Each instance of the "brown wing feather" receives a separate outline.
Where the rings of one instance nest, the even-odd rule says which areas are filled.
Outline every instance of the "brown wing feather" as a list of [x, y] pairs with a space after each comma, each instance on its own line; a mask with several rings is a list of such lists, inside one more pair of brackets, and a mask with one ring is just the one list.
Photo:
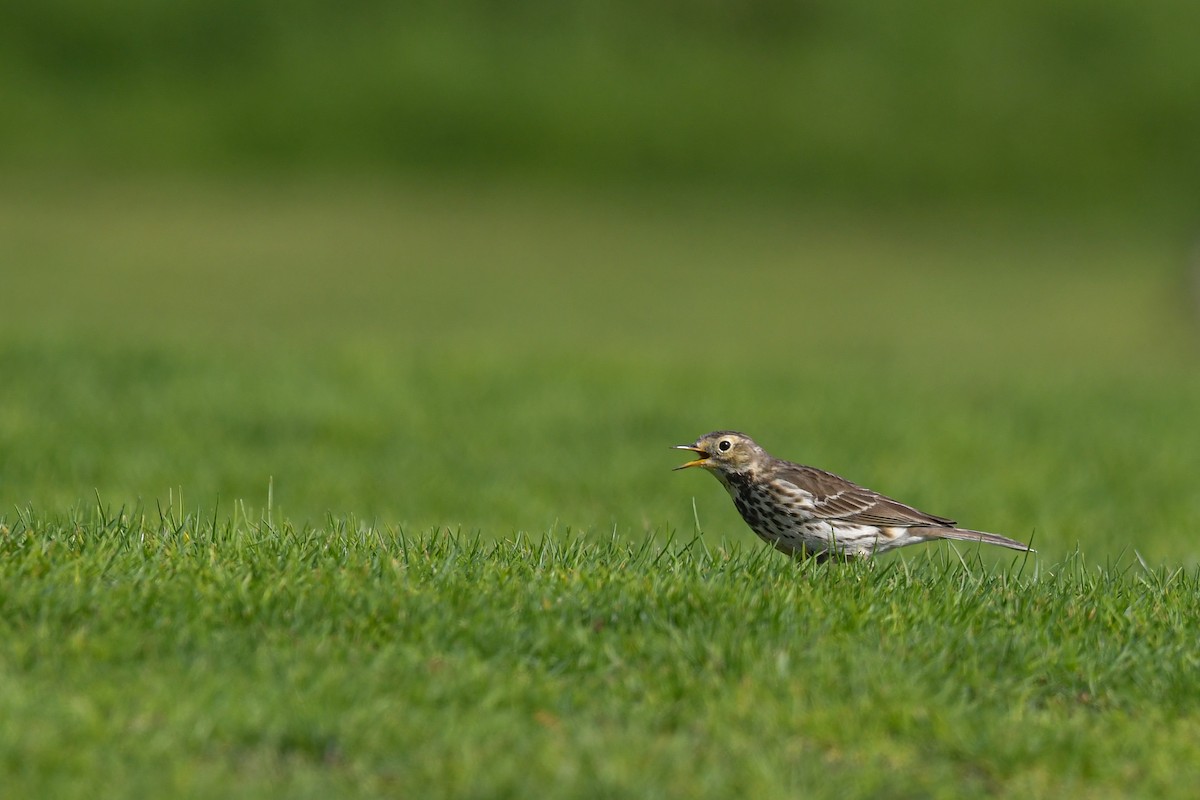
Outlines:
[[813, 496], [813, 513], [821, 519], [837, 519], [858, 524], [888, 526], [954, 526], [954, 520], [929, 514], [899, 502], [833, 474], [816, 468], [779, 461], [773, 471], [775, 477], [788, 481]]

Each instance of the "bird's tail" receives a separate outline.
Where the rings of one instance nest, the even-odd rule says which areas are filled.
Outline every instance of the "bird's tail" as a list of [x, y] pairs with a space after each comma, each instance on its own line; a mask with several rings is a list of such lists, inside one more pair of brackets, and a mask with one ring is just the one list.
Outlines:
[[997, 534], [973, 530], [957, 528], [927, 527], [920, 529], [928, 534], [930, 538], [937, 538], [970, 542], [979, 542], [1001, 546], [1020, 551], [1035, 552], [1031, 547], [1019, 541]]

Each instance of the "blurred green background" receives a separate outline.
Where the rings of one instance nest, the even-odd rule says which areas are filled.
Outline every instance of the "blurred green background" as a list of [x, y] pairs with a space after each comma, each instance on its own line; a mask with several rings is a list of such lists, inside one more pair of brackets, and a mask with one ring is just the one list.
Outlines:
[[180, 490], [201, 505], [275, 502], [302, 521], [348, 512], [412, 527], [459, 526], [498, 535], [566, 527], [627, 533], [691, 528], [695, 506], [704, 527], [736, 537], [746, 534], [716, 483], [669, 472], [672, 445], [717, 427], [743, 427], [781, 455], [824, 466], [944, 514], [1066, 551], [1081, 541], [1117, 554], [1135, 529], [1147, 553], [1195, 561], [1200, 510], [1180, 481], [1198, 469], [1194, 242], [1200, 209], [1200, 6], [1189, 2], [1022, 0], [968, 4], [847, 2], [290, 2], [48, 2], [0, 5], [0, 383], [0, 505], [57, 512], [95, 501], [146, 507]]
[[274, 170], [541, 175], [591, 183], [663, 181], [744, 186], [853, 202], [988, 200], [1139, 207], [1194, 203], [1200, 166], [1200, 58], [1194, 45], [1200, 10], [1188, 0], [1014, 0], [966, 4], [803, 1], [653, 0], [386, 2], [363, 0], [345, 3], [190, 0], [176, 2], [50, 0], [34, 4], [5, 3], [0, 11], [0, 91], [6, 99], [0, 158], [9, 169], [56, 167], [72, 170]]

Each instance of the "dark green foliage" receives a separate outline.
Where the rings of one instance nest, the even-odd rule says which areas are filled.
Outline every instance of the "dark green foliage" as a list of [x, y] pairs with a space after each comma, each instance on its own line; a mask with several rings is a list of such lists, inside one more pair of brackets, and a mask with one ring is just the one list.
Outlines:
[[53, 164], [90, 168], [351, 168], [364, 171], [534, 172], [597, 181], [666, 180], [770, 187], [787, 193], [883, 201], [986, 198], [1159, 209], [1175, 203], [1194, 213], [1194, 183], [1200, 172], [1200, 60], [1193, 42], [1200, 11], [1188, 0], [1144, 4], [1134, 0], [972, 3], [774, 2], [395, 3], [147, 2], [124, 0], [97, 5], [71, 0], [7, 4], [0, 13], [0, 84], [8, 106], [0, 134], [6, 168]]

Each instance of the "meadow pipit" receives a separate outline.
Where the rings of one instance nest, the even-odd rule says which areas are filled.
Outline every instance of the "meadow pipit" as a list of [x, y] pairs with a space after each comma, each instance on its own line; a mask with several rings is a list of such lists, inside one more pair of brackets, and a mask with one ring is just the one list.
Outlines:
[[864, 558], [899, 547], [937, 539], [984, 542], [1023, 551], [1032, 551], [1026, 544], [1000, 535], [956, 527], [954, 520], [928, 514], [828, 472], [773, 457], [747, 435], [732, 431], [717, 431], [702, 436], [692, 444], [675, 447], [694, 452], [700, 457], [676, 468], [701, 467], [707, 469], [726, 487], [743, 519], [758, 536], [782, 552], [794, 556]]

